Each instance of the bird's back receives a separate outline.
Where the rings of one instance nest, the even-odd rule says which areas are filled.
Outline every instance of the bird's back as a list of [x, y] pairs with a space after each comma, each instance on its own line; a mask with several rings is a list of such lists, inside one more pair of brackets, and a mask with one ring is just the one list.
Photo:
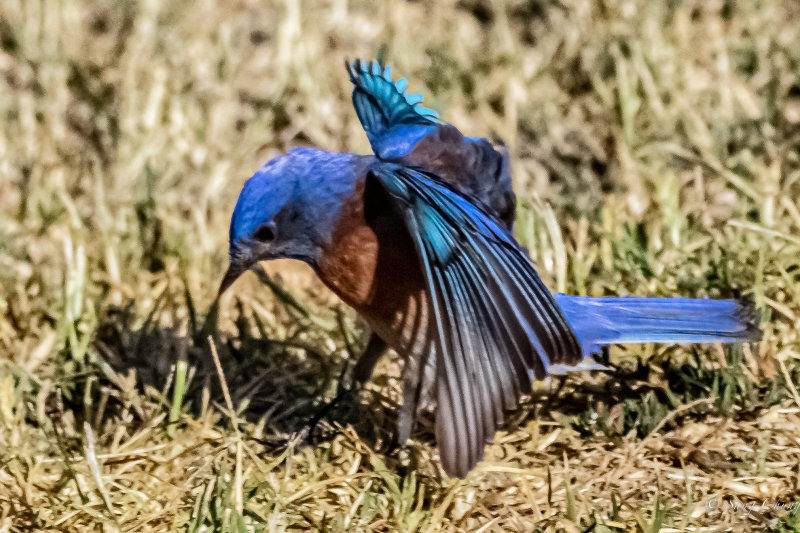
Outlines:
[[500, 144], [498, 151], [488, 139], [466, 137], [453, 125], [445, 124], [439, 126], [431, 133], [422, 138], [409, 153], [398, 159], [403, 165], [416, 167], [436, 175], [468, 196], [479, 201], [490, 209], [503, 223], [507, 228], [512, 229], [515, 216], [516, 198], [512, 188], [509, 157], [504, 145]]
[[382, 160], [420, 169], [434, 174], [467, 196], [483, 204], [511, 230], [515, 216], [515, 197], [512, 187], [508, 152], [501, 140], [496, 147], [488, 139], [464, 136], [455, 126], [439, 120], [436, 113], [420, 106], [421, 96], [406, 93], [404, 80], [392, 81], [390, 67], [381, 68], [377, 62], [365, 63], [357, 60], [347, 66], [354, 86], [353, 103], [359, 118], [367, 134], [376, 157]]

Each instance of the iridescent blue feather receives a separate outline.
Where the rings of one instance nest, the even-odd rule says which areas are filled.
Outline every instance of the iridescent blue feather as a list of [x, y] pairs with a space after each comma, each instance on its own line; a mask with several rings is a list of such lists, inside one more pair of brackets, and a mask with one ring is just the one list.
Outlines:
[[392, 80], [390, 66], [382, 68], [376, 60], [369, 63], [356, 59], [352, 64], [346, 63], [351, 80], [354, 85], [353, 102], [356, 112], [366, 132], [373, 150], [378, 157], [385, 159], [404, 155], [410, 151], [417, 141], [429, 133], [440, 123], [436, 112], [421, 105], [422, 96], [418, 94], [411, 94], [406, 91], [406, 79]]

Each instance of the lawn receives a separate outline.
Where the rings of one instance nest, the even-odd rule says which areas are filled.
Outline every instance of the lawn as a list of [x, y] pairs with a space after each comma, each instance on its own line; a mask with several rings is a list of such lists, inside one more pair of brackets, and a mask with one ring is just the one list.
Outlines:
[[[794, 0], [536, 0], [367, 2], [358, 0], [122, 1], [2, 0], [0, 15], [0, 531], [632, 531], [798, 531], [800, 523], [800, 5]], [[412, 445], [403, 451], [393, 442], [401, 363], [393, 354], [381, 362], [364, 395], [335, 409], [311, 446], [297, 434], [322, 403], [336, 394], [369, 334], [363, 322], [297, 262], [265, 263], [268, 276], [244, 275], [209, 313], [226, 264], [229, 218], [243, 181], [273, 155], [299, 145], [368, 153], [369, 145], [351, 106], [345, 58], [384, 56], [431, 108], [469, 135], [498, 134], [511, 146], [518, 211], [516, 231], [550, 289], [576, 294], [753, 298], [762, 317], [763, 341], [747, 345], [617, 346], [604, 355], [612, 370], [541, 383], [486, 450], [486, 459], [463, 480], [446, 477], [435, 454], [431, 417], [422, 417]]]

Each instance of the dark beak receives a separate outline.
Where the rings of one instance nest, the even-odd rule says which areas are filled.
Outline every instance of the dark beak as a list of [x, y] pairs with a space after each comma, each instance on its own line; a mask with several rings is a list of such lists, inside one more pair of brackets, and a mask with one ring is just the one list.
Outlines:
[[223, 278], [218, 291], [217, 298], [218, 300], [224, 292], [248, 269], [243, 267], [239, 265], [231, 263]]
[[217, 295], [210, 308], [204, 324], [201, 330], [202, 334], [215, 334], [217, 329], [220, 301], [222, 294], [248, 269], [235, 261], [230, 261], [229, 266], [221, 282]]

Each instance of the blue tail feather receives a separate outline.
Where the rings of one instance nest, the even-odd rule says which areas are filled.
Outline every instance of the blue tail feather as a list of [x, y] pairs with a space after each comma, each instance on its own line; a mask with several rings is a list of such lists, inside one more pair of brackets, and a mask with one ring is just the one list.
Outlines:
[[758, 325], [758, 318], [752, 301], [747, 299], [725, 299], [721, 300], [680, 298], [614, 297], [587, 297], [559, 294], [554, 296], [578, 338], [585, 356], [599, 352], [601, 347], [612, 344], [681, 343], [741, 342], [759, 340], [761, 335]]

